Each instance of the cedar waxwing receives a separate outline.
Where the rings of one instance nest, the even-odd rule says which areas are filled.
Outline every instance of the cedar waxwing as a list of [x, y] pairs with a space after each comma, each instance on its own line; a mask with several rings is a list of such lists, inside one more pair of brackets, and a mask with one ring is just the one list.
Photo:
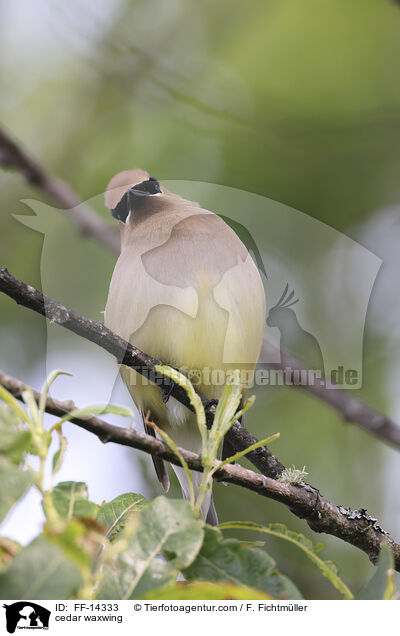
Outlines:
[[[133, 170], [120, 173], [109, 182], [104, 202], [119, 222], [121, 234], [121, 253], [113, 272], [105, 313], [105, 325], [123, 338], [152, 356], [188, 375], [197, 390], [211, 400], [218, 400], [224, 388], [228, 371], [238, 368], [246, 371], [242, 397], [244, 402], [260, 354], [266, 315], [264, 288], [258, 270], [244, 245], [232, 229], [217, 215], [166, 190], [143, 170]], [[194, 414], [159, 387], [127, 367], [121, 365], [120, 373], [142, 417], [150, 410], [151, 420], [168, 433], [177, 445], [197, 453], [201, 452], [201, 440]], [[210, 490], [200, 509], [201, 518], [212, 524], [218, 523]], [[152, 458], [158, 478], [166, 492], [170, 486], [165, 463], [158, 458]], [[174, 466], [184, 497], [188, 498], [187, 476], [182, 468]], [[201, 473], [193, 473], [193, 484], [196, 491], [201, 479]]]

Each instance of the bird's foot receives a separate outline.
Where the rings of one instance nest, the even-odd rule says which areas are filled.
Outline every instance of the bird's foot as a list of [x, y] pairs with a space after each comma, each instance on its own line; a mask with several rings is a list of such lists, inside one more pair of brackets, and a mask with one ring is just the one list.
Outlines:
[[219, 405], [218, 404], [218, 400], [216, 399], [212, 399], [208, 401], [205, 406], [205, 410], [208, 411], [212, 408], [211, 407]]

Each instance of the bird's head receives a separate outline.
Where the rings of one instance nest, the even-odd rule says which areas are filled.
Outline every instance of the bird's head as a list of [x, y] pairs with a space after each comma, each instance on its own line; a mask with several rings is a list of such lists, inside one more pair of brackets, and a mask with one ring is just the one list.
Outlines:
[[111, 211], [112, 216], [125, 224], [130, 213], [141, 208], [146, 201], [151, 197], [162, 195], [162, 190], [158, 181], [150, 176], [146, 171], [139, 169], [120, 172], [114, 176], [108, 185], [105, 195], [105, 204]]

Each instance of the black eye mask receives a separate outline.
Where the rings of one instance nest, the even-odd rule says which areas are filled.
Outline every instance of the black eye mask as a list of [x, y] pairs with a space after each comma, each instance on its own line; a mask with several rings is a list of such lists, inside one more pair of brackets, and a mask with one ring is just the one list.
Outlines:
[[125, 223], [128, 215], [130, 211], [140, 206], [144, 199], [142, 198], [161, 193], [159, 182], [154, 178], [150, 177], [149, 179], [132, 187], [126, 191], [116, 207], [111, 210], [112, 216]]

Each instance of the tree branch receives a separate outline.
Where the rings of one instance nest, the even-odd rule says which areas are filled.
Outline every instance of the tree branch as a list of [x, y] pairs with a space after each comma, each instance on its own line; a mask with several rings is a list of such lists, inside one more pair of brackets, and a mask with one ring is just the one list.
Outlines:
[[[396, 569], [400, 572], [400, 545], [391, 539], [388, 535], [364, 509], [352, 511], [331, 503], [323, 497], [317, 489], [309, 485], [299, 486], [275, 480], [285, 467], [264, 447], [248, 454], [247, 458], [265, 474], [260, 475], [237, 465], [227, 465], [215, 473], [216, 479], [241, 486], [286, 505], [292, 513], [306, 521], [313, 531], [333, 535], [353, 545], [366, 553], [374, 563], [377, 559], [382, 541], [386, 541], [393, 551]], [[0, 289], [17, 302], [40, 313], [60, 325], [98, 344], [115, 356], [117, 360], [141, 372], [154, 370], [155, 360], [121, 339], [101, 324], [90, 320], [63, 306], [15, 278], [4, 267], [0, 269]], [[139, 449], [162, 458], [174, 464], [179, 464], [179, 460], [163, 442], [145, 434], [109, 424], [96, 417], [86, 419], [72, 418], [73, 423], [95, 434], [104, 442], [113, 442]], [[228, 434], [228, 439], [237, 450], [242, 450], [257, 440], [240, 425], [236, 424]], [[48, 398], [45, 409], [53, 415], [62, 416], [74, 408], [73, 402], [61, 402]], [[20, 398], [25, 385], [17, 380], [0, 373], [0, 382], [15, 396]], [[198, 471], [202, 470], [200, 456], [180, 448], [190, 468]], [[185, 392], [175, 385], [171, 394], [184, 404], [189, 407]], [[214, 407], [206, 406], [212, 417]], [[35, 399], [39, 400], [39, 394], [35, 391]]]
[[[166, 378], [156, 372], [155, 366], [163, 363], [149, 356], [110, 331], [104, 324], [91, 320], [64, 306], [11, 275], [5, 267], [0, 267], [0, 290], [12, 298], [19, 304], [35, 311], [55, 323], [98, 345], [110, 353], [116, 358], [118, 363], [128, 366], [162, 386], [165, 386]], [[284, 469], [283, 465], [276, 459], [266, 447], [261, 447], [249, 453], [248, 458], [262, 473], [274, 478], [280, 475]], [[243, 450], [258, 440], [237, 422], [229, 432], [227, 437], [238, 451]], [[175, 383], [171, 391], [171, 395], [191, 410], [194, 410], [184, 389]], [[202, 401], [205, 408], [207, 418], [211, 424], [215, 411], [215, 405], [211, 405], [203, 396]]]
[[[0, 166], [20, 172], [28, 182], [38, 188], [62, 208], [62, 211], [82, 235], [93, 238], [109, 249], [118, 254], [120, 243], [118, 233], [104, 223], [93, 210], [81, 202], [78, 196], [69, 185], [53, 177], [14, 140], [5, 131], [0, 128]], [[356, 424], [365, 430], [394, 445], [400, 447], [400, 427], [389, 418], [375, 410], [358, 399], [340, 389], [330, 390], [321, 385], [299, 385], [295, 387], [305, 391], [328, 404], [337, 411], [347, 422]], [[299, 364], [293, 357], [291, 367], [296, 369]]]
[[363, 429], [379, 438], [387, 441], [391, 444], [400, 448], [400, 426], [388, 417], [341, 389], [328, 390], [323, 386], [316, 384], [303, 387], [305, 391], [324, 402], [336, 410], [343, 418], [346, 422], [356, 424]]
[[21, 173], [27, 182], [40, 190], [53, 201], [62, 208], [63, 213], [83, 236], [90, 237], [96, 240], [107, 248], [118, 254], [120, 250], [120, 241], [118, 232], [104, 223], [96, 212], [82, 202], [78, 196], [68, 184], [51, 176], [40, 164], [24, 151], [22, 147], [0, 128], [0, 166], [7, 169], [15, 170]]

